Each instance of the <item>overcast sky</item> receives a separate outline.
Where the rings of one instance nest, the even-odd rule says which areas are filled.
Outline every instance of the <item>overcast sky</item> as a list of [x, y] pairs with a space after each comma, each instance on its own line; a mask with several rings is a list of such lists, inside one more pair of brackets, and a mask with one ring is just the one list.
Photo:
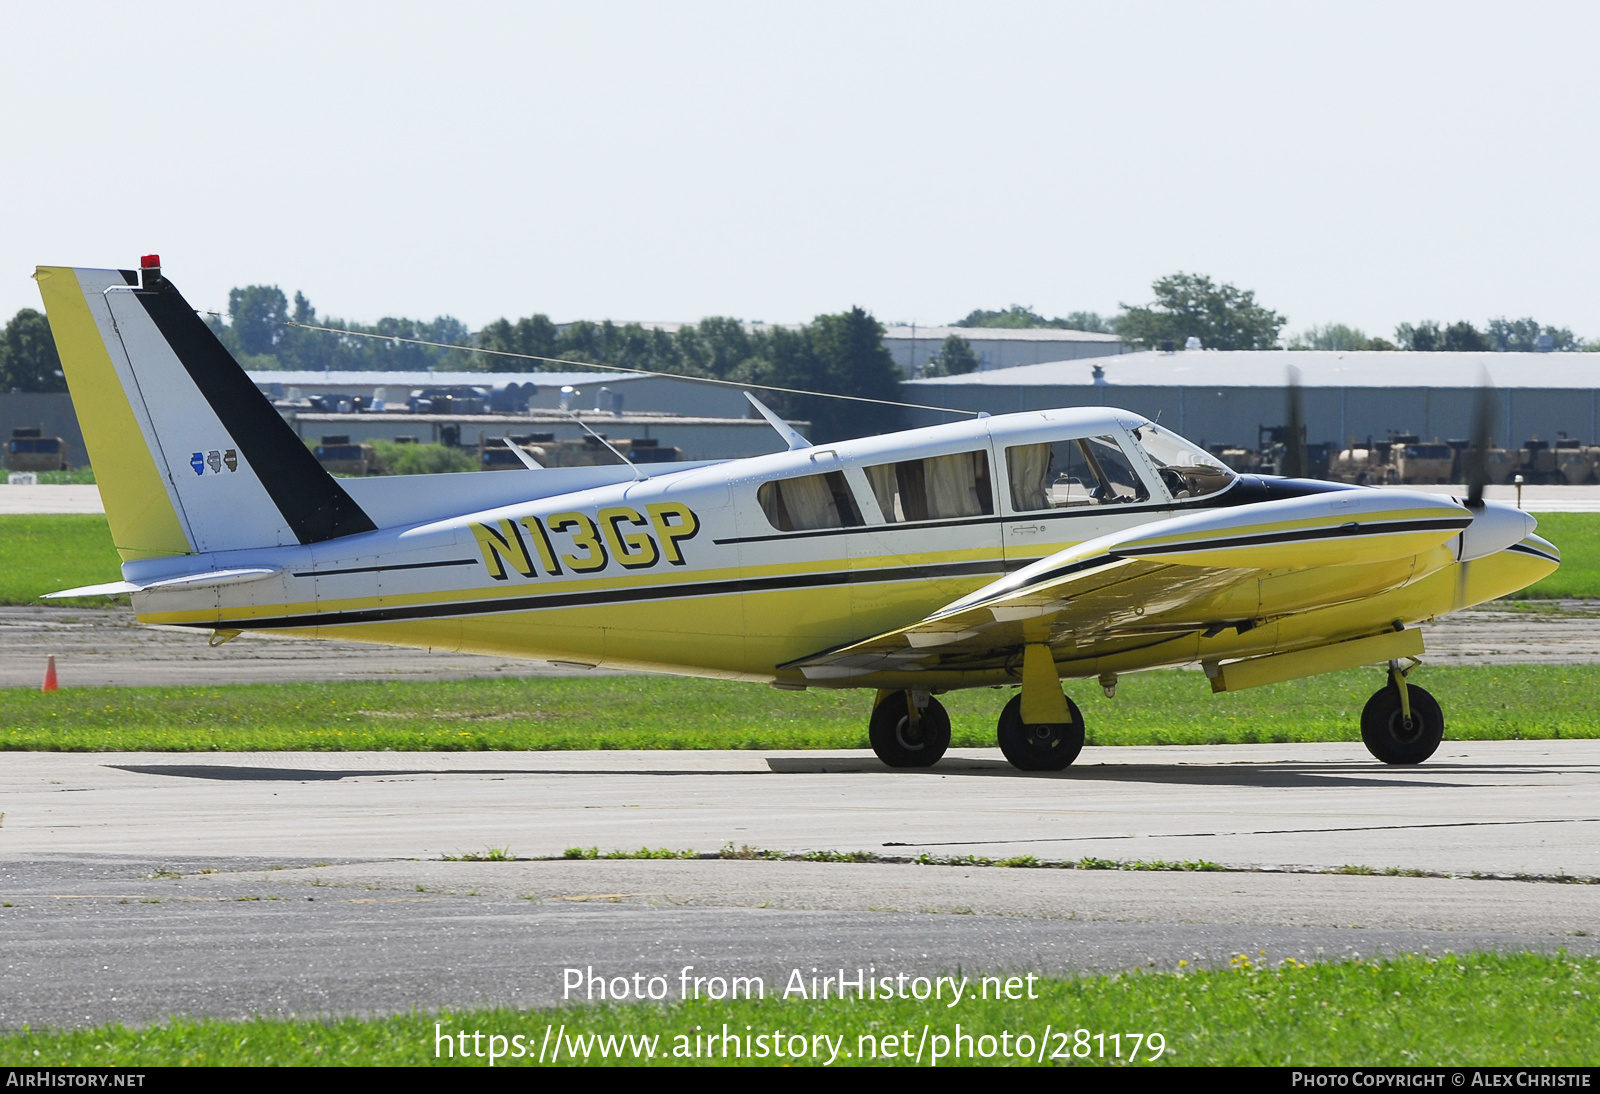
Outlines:
[[232, 4], [7, 4], [0, 58], [5, 123], [0, 132], [0, 316], [40, 303], [29, 274], [37, 263], [127, 267], [152, 250], [196, 307], [224, 309], [229, 287], [262, 282], [303, 290], [325, 316], [455, 315], [475, 328], [497, 317], [801, 320], [858, 303], [886, 322], [940, 323], [1016, 301], [1049, 315], [1149, 301], [1151, 280], [1182, 269], [1237, 284], [1289, 318], [1289, 331], [1336, 320], [1388, 335], [1398, 321], [1528, 315], [1600, 339], [1597, 6], [1580, 4], [808, 3]]

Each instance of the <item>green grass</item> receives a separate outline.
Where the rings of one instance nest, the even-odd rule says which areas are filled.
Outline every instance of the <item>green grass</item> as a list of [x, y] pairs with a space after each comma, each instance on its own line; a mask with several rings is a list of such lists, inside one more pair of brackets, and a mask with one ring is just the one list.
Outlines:
[[95, 473], [91, 467], [81, 467], [66, 471], [38, 472], [38, 480], [41, 485], [92, 485], [96, 483]]
[[1553, 513], [1537, 515], [1537, 534], [1555, 544], [1561, 552], [1562, 563], [1555, 573], [1518, 594], [1522, 599], [1565, 598], [1600, 598], [1600, 513]]
[[[559, 1032], [563, 1038], [562, 1064], [578, 1045], [579, 1064], [635, 1063], [633, 1050], [603, 1058], [591, 1035], [652, 1039], [656, 1062], [788, 1064], [826, 1062], [812, 1057], [694, 1058], [695, 1031], [744, 1033], [797, 1035], [833, 1038], [840, 1064], [873, 1063], [870, 1049], [893, 1037], [896, 1056], [875, 1062], [903, 1065], [924, 1045], [923, 1067], [936, 1049], [946, 1052], [942, 1065], [975, 1061], [949, 1059], [958, 1021], [972, 1048], [996, 1053], [978, 1064], [1033, 1064], [1043, 1039], [1047, 1062], [1094, 1065], [1124, 1062], [1135, 1046], [1129, 1034], [1142, 1034], [1137, 1062], [1186, 1066], [1264, 1065], [1381, 1066], [1592, 1066], [1600, 1049], [1600, 960], [1562, 955], [1403, 956], [1393, 960], [1306, 964], [1261, 953], [1235, 956], [1231, 968], [1015, 981], [1016, 999], [998, 999], [1004, 980], [984, 985], [972, 973], [963, 1002], [867, 999], [781, 1000], [782, 984], [766, 984], [766, 1000], [569, 1006], [547, 1011], [471, 1010], [373, 1019], [206, 1021], [180, 1019], [136, 1031], [114, 1026], [66, 1032], [28, 1030], [0, 1037], [0, 1066], [327, 1065], [482, 1065], [497, 1034], [502, 1066], [527, 1066]], [[461, 1059], [459, 1032], [479, 1055]], [[1010, 1059], [990, 1047], [1005, 1032]], [[513, 1036], [521, 1037], [522, 1058], [509, 1056]], [[1160, 1034], [1160, 1055], [1151, 1050], [1150, 1034]]]
[[[866, 723], [871, 694], [859, 691], [778, 692], [758, 685], [674, 677], [610, 677], [361, 682], [155, 688], [67, 688], [51, 695], [24, 688], [0, 689], [0, 749], [83, 751], [419, 750], [442, 751], [620, 749], [859, 749], [868, 747]], [[1352, 670], [1214, 697], [1199, 672], [1166, 670], [1123, 677], [1115, 700], [1104, 699], [1092, 682], [1068, 682], [1084, 711], [1090, 744], [1125, 745], [1358, 741], [1359, 710], [1381, 681], [1377, 670]], [[1600, 665], [1424, 667], [1411, 678], [1439, 698], [1446, 712], [1448, 740], [1600, 738]], [[941, 697], [951, 713], [955, 747], [992, 747], [995, 720], [1010, 692], [978, 688]]]
[[507, 845], [502, 847], [488, 847], [482, 852], [460, 852], [454, 855], [445, 854], [440, 857], [444, 861], [486, 862], [517, 861], [517, 856], [512, 853]]
[[[89, 514], [64, 515], [0, 515], [0, 604], [38, 604], [40, 595], [66, 589], [121, 580], [120, 563], [104, 516]], [[112, 604], [111, 598], [88, 598], [69, 602], [79, 606]]]
[[636, 850], [614, 850], [602, 853], [594, 846], [587, 848], [576, 846], [568, 846], [560, 857], [571, 860], [592, 860], [596, 859], [619, 860], [664, 860], [695, 859], [700, 857], [694, 849], [678, 850], [663, 848], [652, 849], [647, 846], [642, 846]]

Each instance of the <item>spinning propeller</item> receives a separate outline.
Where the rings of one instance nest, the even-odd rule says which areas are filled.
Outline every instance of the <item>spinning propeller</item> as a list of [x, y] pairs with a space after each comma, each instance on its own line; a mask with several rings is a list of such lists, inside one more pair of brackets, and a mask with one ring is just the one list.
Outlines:
[[[1475, 523], [1488, 511], [1483, 497], [1489, 474], [1489, 454], [1495, 423], [1496, 400], [1494, 387], [1485, 369], [1481, 374], [1470, 445], [1463, 454], [1463, 470], [1468, 492], [1463, 504], [1473, 512]], [[1467, 589], [1471, 559], [1466, 557], [1466, 533], [1465, 529], [1457, 541], [1458, 565], [1454, 604], [1456, 611], [1467, 605]]]
[[1278, 471], [1282, 476], [1290, 478], [1305, 478], [1308, 474], [1303, 405], [1300, 368], [1290, 365], [1287, 370], [1284, 452]]
[[1486, 370], [1481, 375], [1470, 446], [1465, 454], [1463, 471], [1468, 491], [1466, 502], [1469, 508], [1478, 509], [1482, 507], [1484, 489], [1488, 479], [1488, 456], [1495, 424], [1496, 401], [1494, 388]]

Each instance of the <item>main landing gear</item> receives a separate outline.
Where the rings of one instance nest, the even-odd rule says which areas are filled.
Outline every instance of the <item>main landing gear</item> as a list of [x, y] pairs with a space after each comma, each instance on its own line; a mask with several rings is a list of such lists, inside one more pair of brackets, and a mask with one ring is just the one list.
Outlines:
[[[869, 739], [874, 752], [888, 766], [898, 768], [924, 768], [933, 766], [949, 747], [951, 736], [949, 716], [942, 704], [929, 694], [893, 691], [880, 694], [869, 724]], [[1064, 721], [1027, 723], [1023, 717], [1023, 696], [1019, 693], [1006, 704], [999, 718], [997, 729], [998, 745], [1011, 765], [1022, 771], [1060, 771], [1070, 765], [1078, 756], [1086, 739], [1083, 715], [1073, 700], [1061, 694], [1067, 715]]]
[[928, 692], [888, 691], [879, 693], [869, 723], [869, 739], [874, 752], [888, 767], [915, 768], [930, 767], [940, 759], [949, 746], [951, 738], [950, 720], [945, 708]]
[[1360, 724], [1364, 743], [1375, 758], [1387, 764], [1418, 764], [1429, 758], [1441, 743], [1444, 730], [1444, 719], [1440, 706], [1429, 692], [1405, 681], [1409, 669], [1402, 670], [1398, 661], [1390, 661], [1388, 683], [1371, 697], [1362, 712]]
[[[1070, 765], [1078, 756], [1086, 740], [1082, 711], [1062, 692], [1053, 656], [1047, 644], [1039, 643], [1024, 647], [1021, 693], [1012, 698], [1000, 715], [997, 730], [998, 744], [1010, 764], [1022, 771], [1059, 771]], [[948, 748], [951, 737], [949, 714], [929, 692], [879, 691], [869, 725], [869, 738], [874, 752], [890, 768], [932, 767]], [[1114, 688], [1114, 675], [1101, 680], [1109, 695]]]
[[1068, 717], [1066, 722], [1027, 724], [1022, 719], [1023, 695], [1018, 694], [1007, 703], [1000, 716], [997, 729], [998, 743], [1007, 760], [1021, 771], [1059, 771], [1070, 765], [1079, 755], [1085, 740], [1085, 726], [1081, 711], [1071, 699], [1064, 696]]

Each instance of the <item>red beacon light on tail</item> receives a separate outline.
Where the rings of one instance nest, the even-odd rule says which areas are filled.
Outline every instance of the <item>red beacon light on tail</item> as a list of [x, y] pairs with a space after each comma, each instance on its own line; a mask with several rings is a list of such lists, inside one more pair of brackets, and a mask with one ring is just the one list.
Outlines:
[[146, 269], [159, 269], [161, 265], [160, 256], [155, 254], [143, 255], [141, 261], [141, 268]]
[[156, 254], [149, 254], [141, 257], [141, 287], [146, 289], [154, 287], [161, 278], [161, 263], [160, 256]]

